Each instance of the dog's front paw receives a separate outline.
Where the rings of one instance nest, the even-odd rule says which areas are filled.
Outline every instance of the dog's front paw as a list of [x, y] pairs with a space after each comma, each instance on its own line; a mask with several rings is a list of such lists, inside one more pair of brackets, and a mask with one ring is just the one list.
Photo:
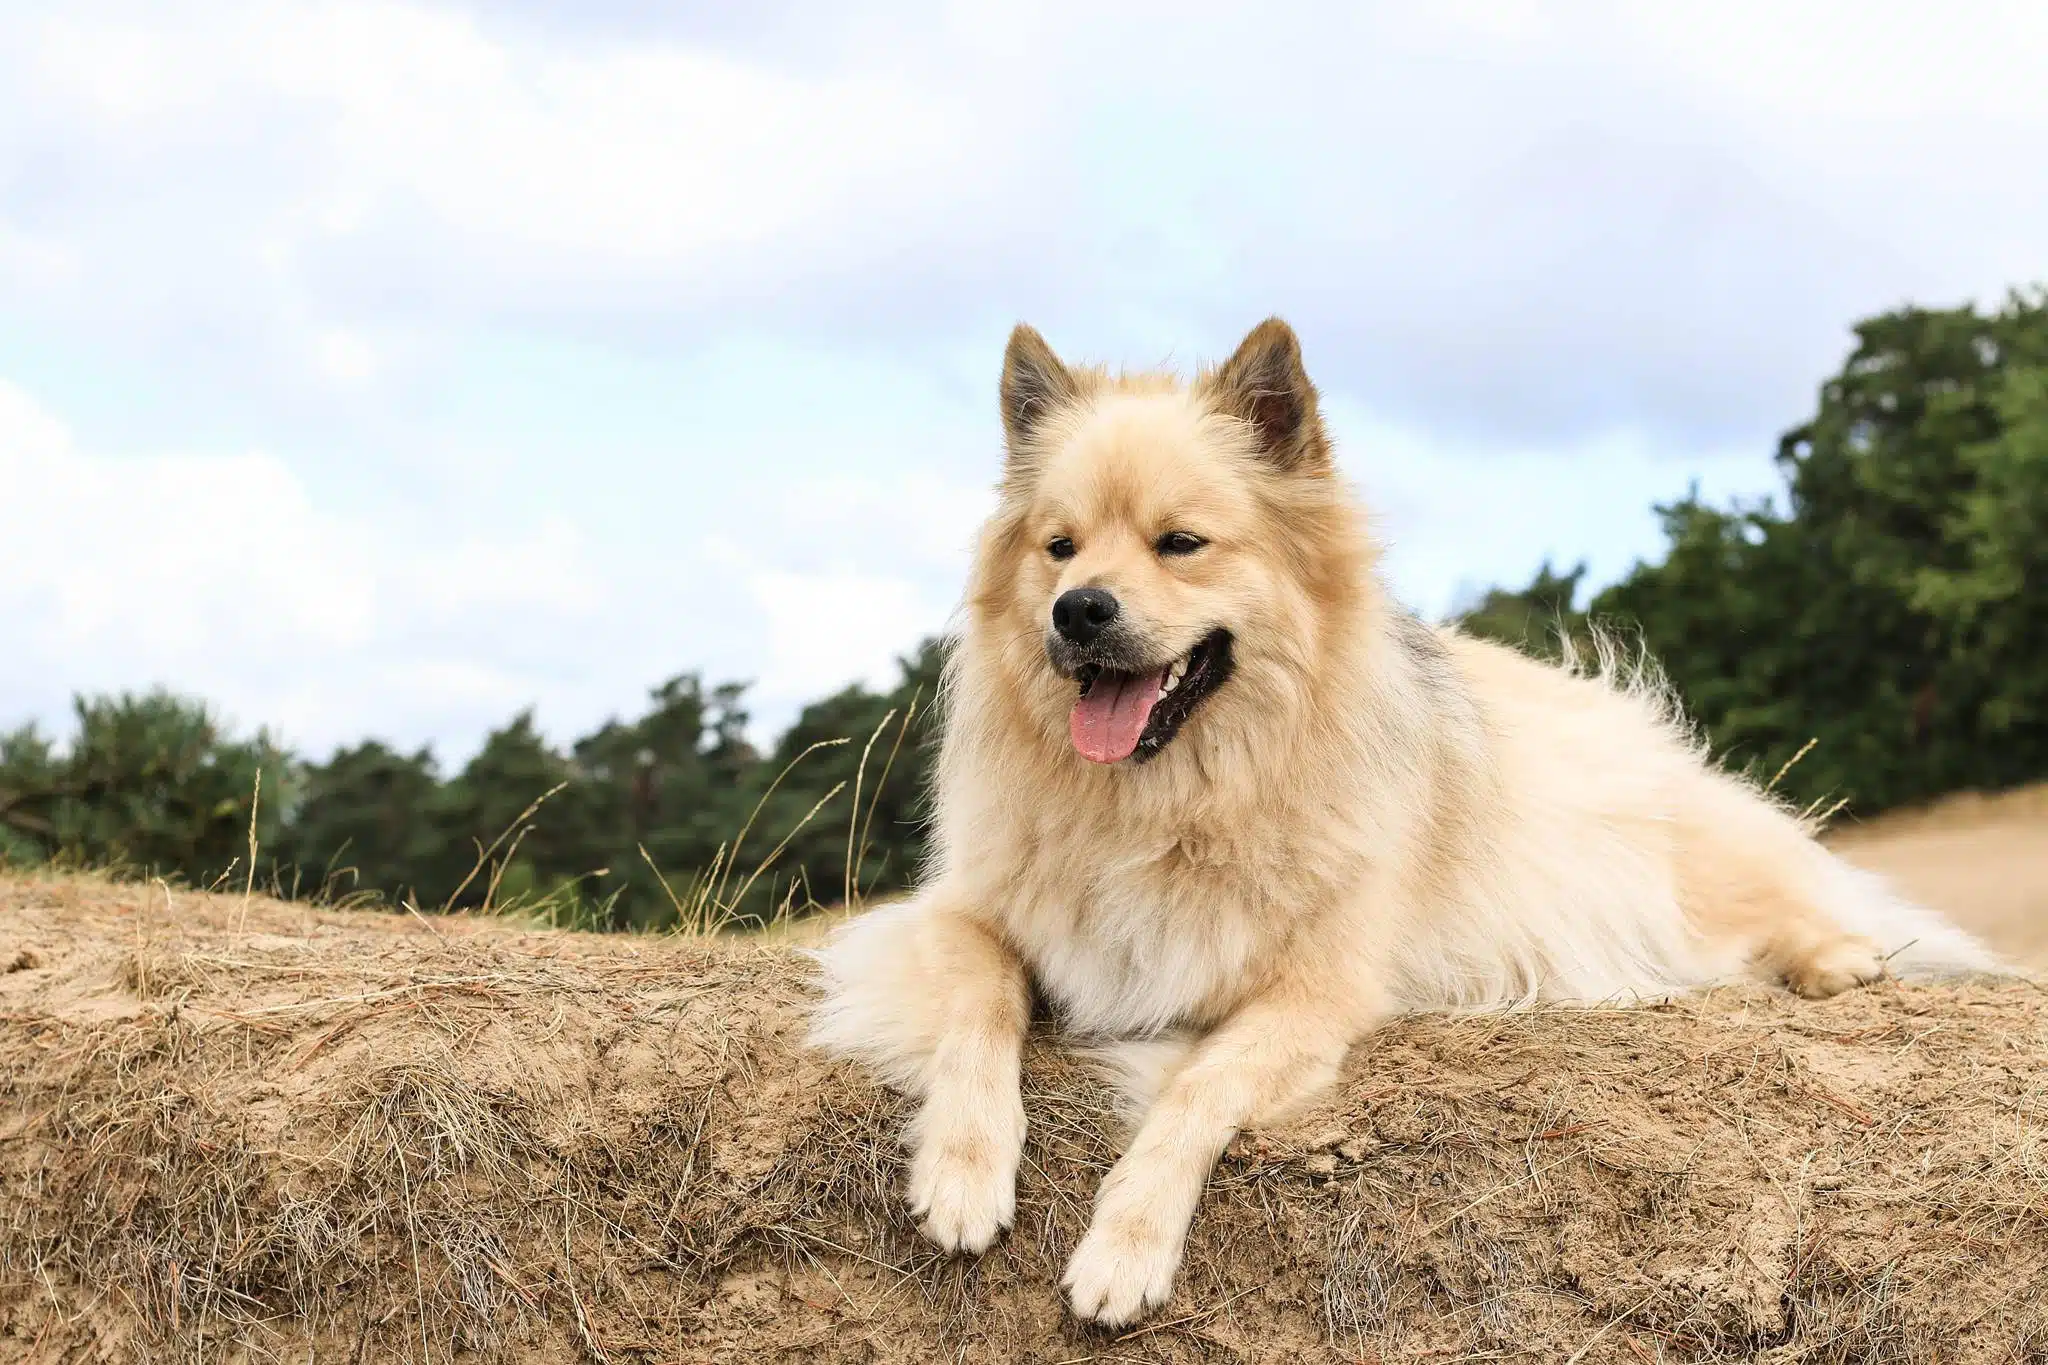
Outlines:
[[1062, 1281], [1071, 1310], [1081, 1319], [1114, 1328], [1128, 1325], [1168, 1301], [1182, 1252], [1183, 1233], [1136, 1208], [1117, 1208], [1118, 1199], [1105, 1199], [1066, 1268]]
[[992, 1158], [986, 1151], [937, 1150], [927, 1147], [913, 1159], [907, 1197], [926, 1237], [947, 1253], [979, 1254], [987, 1250], [1014, 1219], [1015, 1167]]
[[1010, 1123], [958, 1116], [927, 1124], [911, 1160], [906, 1194], [925, 1236], [947, 1253], [981, 1254], [1014, 1221], [1016, 1176], [1021, 1156], [1024, 1123], [1020, 1105]]

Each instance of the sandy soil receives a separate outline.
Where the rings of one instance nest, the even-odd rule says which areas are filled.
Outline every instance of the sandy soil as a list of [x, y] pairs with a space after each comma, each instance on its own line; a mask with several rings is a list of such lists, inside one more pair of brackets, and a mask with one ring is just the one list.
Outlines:
[[897, 1200], [899, 1102], [801, 1050], [801, 961], [786, 947], [528, 931], [498, 922], [352, 914], [55, 878], [0, 882], [0, 1360], [38, 1365], [128, 1362], [837, 1362], [1151, 1361], [2012, 1362], [2048, 1352], [2048, 993], [2030, 982], [1874, 987], [1814, 1005], [1765, 988], [1720, 991], [1658, 1007], [1401, 1021], [1361, 1047], [1340, 1094], [1296, 1125], [1240, 1140], [1211, 1182], [1176, 1297], [1160, 1320], [1119, 1338], [1075, 1327], [1053, 1289], [1115, 1148], [1099, 1088], [1067, 1051], [1038, 1040], [1026, 1061], [1029, 1143], [1015, 1231], [979, 1263], [940, 1261], [917, 1238]]

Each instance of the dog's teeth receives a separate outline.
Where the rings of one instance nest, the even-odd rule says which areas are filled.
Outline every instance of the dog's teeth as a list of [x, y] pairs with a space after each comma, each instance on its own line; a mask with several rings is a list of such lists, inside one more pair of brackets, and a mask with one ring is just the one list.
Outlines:
[[1161, 683], [1161, 694], [1170, 693], [1181, 682], [1188, 666], [1187, 658], [1183, 657], [1175, 662], [1163, 675]]

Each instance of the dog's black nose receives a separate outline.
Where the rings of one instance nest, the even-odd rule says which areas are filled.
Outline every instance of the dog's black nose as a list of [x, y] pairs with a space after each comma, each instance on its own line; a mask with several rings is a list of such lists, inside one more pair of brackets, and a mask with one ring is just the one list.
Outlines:
[[1052, 609], [1053, 626], [1063, 638], [1076, 645], [1086, 645], [1092, 642], [1118, 614], [1119, 606], [1115, 596], [1101, 588], [1079, 588], [1066, 591], [1057, 598]]

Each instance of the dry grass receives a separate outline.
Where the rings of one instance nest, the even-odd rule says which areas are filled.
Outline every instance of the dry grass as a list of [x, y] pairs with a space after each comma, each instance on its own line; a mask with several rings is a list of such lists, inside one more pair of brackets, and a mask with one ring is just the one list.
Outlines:
[[1016, 1231], [979, 1264], [939, 1262], [916, 1238], [895, 1200], [897, 1102], [801, 1053], [799, 962], [777, 946], [529, 931], [499, 921], [355, 914], [56, 878], [0, 883], [0, 1359], [44, 1365], [75, 1361], [991, 1361], [1146, 1360], [2007, 1361], [2048, 1359], [2048, 1005], [2030, 983], [1869, 990], [1815, 1006], [1763, 991], [1726, 992], [1652, 1009], [1407, 1021], [1363, 1048], [1341, 1099], [1289, 1129], [1242, 1141], [1215, 1175], [1176, 1300], [1158, 1323], [1114, 1339], [1064, 1321], [1051, 1288], [1112, 1152], [1094, 1082], [1057, 1048], [1035, 1046], [1026, 1071], [1031, 1132]]

